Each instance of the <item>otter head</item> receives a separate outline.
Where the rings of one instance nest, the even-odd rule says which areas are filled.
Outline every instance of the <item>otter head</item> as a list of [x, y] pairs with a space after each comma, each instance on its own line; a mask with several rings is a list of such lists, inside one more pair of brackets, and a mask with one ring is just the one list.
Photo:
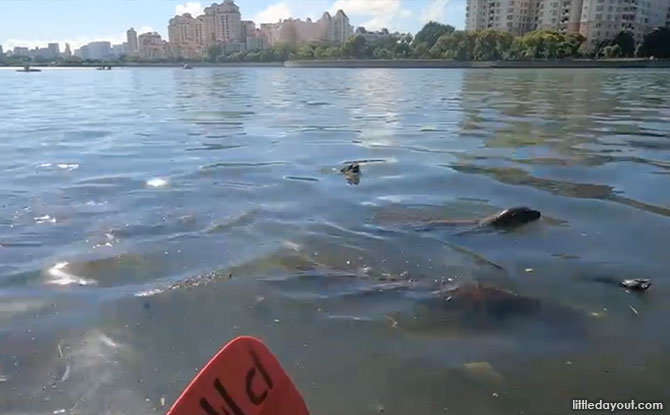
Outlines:
[[345, 174], [355, 175], [360, 174], [360, 168], [359, 164], [355, 163], [353, 163], [341, 169], [340, 171]]
[[484, 224], [496, 227], [513, 227], [525, 224], [537, 220], [541, 217], [541, 212], [524, 206], [522, 207], [515, 207], [507, 209], [490, 218]]

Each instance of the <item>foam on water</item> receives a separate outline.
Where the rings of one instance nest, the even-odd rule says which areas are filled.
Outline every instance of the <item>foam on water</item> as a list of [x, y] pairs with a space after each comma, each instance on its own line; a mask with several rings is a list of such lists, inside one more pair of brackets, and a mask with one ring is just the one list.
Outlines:
[[74, 284], [82, 286], [98, 284], [95, 280], [87, 279], [71, 274], [66, 271], [66, 267], [68, 266], [68, 262], [62, 262], [56, 264], [48, 270], [48, 274], [52, 277], [47, 283], [51, 285], [65, 286]]

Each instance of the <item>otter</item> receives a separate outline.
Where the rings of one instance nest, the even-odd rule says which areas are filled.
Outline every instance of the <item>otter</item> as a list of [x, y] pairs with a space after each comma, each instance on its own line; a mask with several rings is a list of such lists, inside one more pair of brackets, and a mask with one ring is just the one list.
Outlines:
[[639, 278], [620, 280], [616, 278], [607, 276], [597, 276], [595, 277], [583, 277], [584, 280], [596, 282], [606, 284], [613, 286], [618, 286], [623, 288], [628, 291], [645, 292], [651, 287], [652, 283], [650, 279]]
[[360, 175], [361, 171], [358, 163], [352, 163], [341, 169], [340, 170], [346, 177], [348, 183], [354, 185], [358, 185], [360, 182]]
[[358, 163], [354, 163], [346, 166], [341, 169], [340, 168], [340, 172], [346, 174], [360, 174], [360, 167]]
[[651, 279], [642, 279], [638, 278], [636, 279], [628, 279], [620, 282], [620, 285], [625, 288], [630, 290], [641, 291], [646, 291], [652, 284]]
[[541, 216], [541, 212], [525, 206], [520, 206], [506, 209], [496, 214], [481, 219], [473, 220], [440, 220], [427, 222], [429, 226], [450, 225], [474, 225], [480, 227], [509, 228], [515, 227], [538, 220]]

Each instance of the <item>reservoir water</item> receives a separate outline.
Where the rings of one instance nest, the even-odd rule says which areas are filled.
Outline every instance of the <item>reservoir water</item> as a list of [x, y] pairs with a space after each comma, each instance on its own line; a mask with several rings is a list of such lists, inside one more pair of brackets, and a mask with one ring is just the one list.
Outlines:
[[[569, 414], [572, 399], [669, 401], [670, 335], [667, 324], [670, 307], [670, 72], [662, 70], [454, 70], [227, 68], [111, 70], [47, 69], [39, 74], [0, 70], [0, 381], [1, 414], [161, 414], [170, 405], [197, 372], [222, 345], [238, 335], [254, 335], [265, 341], [297, 384], [313, 414]], [[429, 220], [474, 220], [518, 204], [533, 207], [544, 214], [539, 221], [509, 230], [475, 228], [471, 225], [426, 227]], [[616, 282], [628, 278], [650, 278], [654, 285], [645, 293], [625, 292]], [[346, 163], [359, 162], [361, 177], [351, 180], [338, 172]]]

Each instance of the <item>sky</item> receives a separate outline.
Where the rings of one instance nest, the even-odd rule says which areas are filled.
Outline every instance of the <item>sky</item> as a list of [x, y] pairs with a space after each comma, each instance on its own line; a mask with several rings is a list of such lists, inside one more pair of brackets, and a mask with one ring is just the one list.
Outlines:
[[[68, 42], [73, 50], [91, 41], [105, 40], [120, 44], [125, 40], [125, 31], [132, 26], [140, 33], [157, 30], [166, 39], [168, 20], [176, 14], [187, 12], [197, 15], [214, 1], [160, 0], [0, 0], [0, 43], [6, 51], [16, 46], [45, 47], [48, 42], [59, 42], [62, 51]], [[318, 18], [325, 10], [333, 12], [341, 8], [348, 14], [352, 25], [375, 29], [386, 27], [390, 30], [415, 33], [428, 21], [433, 20], [450, 24], [458, 28], [464, 27], [466, 0], [236, 0], [244, 20], [253, 19], [257, 24], [277, 21], [283, 18]]]

